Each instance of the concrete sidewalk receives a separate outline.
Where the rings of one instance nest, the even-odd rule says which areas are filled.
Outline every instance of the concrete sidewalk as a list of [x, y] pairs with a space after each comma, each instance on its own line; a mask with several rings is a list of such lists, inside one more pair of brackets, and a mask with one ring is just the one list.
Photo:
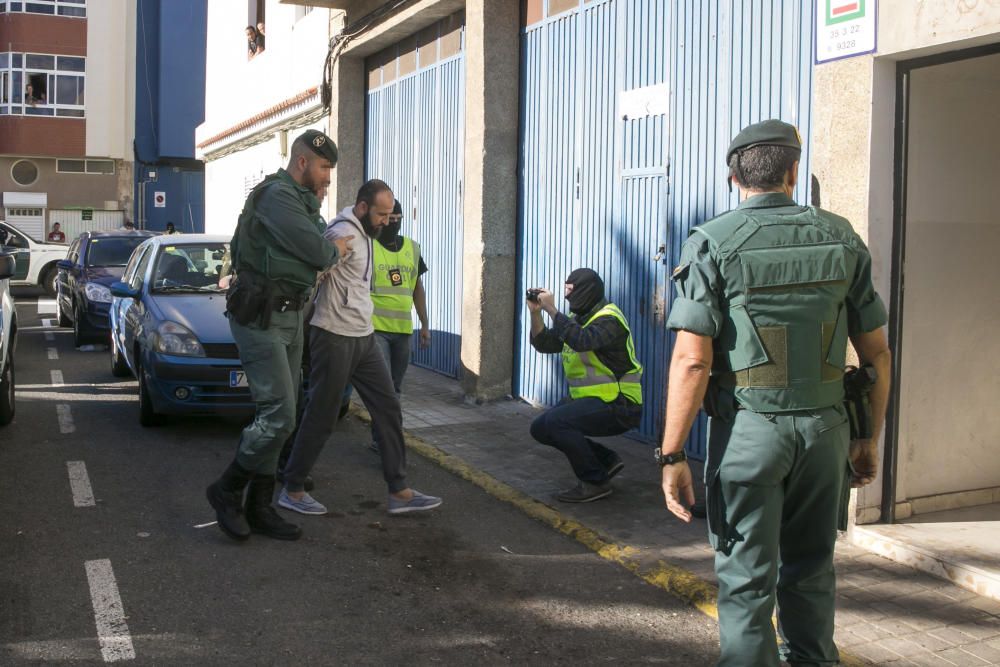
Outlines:
[[[627, 466], [614, 480], [615, 493], [607, 499], [583, 505], [560, 504], [553, 495], [576, 482], [562, 453], [534, 442], [529, 433], [530, 422], [540, 411], [513, 399], [480, 406], [466, 402], [456, 381], [412, 366], [405, 381], [403, 400], [404, 424], [412, 448], [571, 536], [652, 583], [690, 601], [710, 616], [715, 616], [716, 583], [704, 520], [683, 524], [664, 509], [658, 468], [652, 461], [652, 446], [626, 438], [602, 439], [618, 451]], [[838, 592], [837, 643], [845, 654], [845, 664], [908, 665], [1000, 665], [1000, 604], [937, 578], [864, 551], [841, 538], [837, 551]]]

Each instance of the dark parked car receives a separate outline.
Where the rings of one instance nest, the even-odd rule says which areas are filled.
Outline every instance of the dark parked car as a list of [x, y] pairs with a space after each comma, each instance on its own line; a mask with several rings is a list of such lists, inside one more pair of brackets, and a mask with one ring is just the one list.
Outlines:
[[110, 361], [112, 373], [120, 377], [135, 375], [139, 386], [139, 416], [141, 425], [151, 426], [161, 422], [163, 415], [252, 415], [254, 406], [225, 312], [225, 291], [217, 286], [231, 237], [221, 235], [182, 234], [156, 237], [144, 242], [132, 255], [121, 281], [112, 284]]
[[59, 271], [56, 281], [56, 301], [59, 327], [73, 326], [74, 332], [74, 343], [77, 347], [90, 342], [107, 343], [109, 328], [108, 314], [112, 299], [109, 287], [111, 283], [119, 280], [130, 257], [137, 246], [154, 235], [151, 231], [94, 231], [84, 232], [70, 245], [66, 258], [57, 263]]
[[14, 302], [9, 291], [9, 282], [16, 274], [16, 260], [14, 255], [0, 252], [0, 427], [9, 424], [13, 419], [15, 411], [15, 392], [14, 361], [17, 333], [17, 315]]

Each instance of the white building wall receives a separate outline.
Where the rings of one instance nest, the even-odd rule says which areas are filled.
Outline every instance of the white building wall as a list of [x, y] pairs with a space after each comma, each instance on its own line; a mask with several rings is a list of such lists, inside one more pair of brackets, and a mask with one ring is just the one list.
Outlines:
[[[815, 66], [812, 136], [812, 168], [822, 185], [823, 207], [849, 218], [872, 252], [874, 283], [889, 306], [892, 299], [891, 286], [893, 222], [893, 192], [896, 62], [1000, 41], [1000, 0], [958, 0], [949, 3], [917, 2], [913, 0], [879, 0], [877, 54], [861, 56]], [[875, 482], [857, 491], [858, 523], [878, 521], [883, 469]], [[897, 488], [897, 500], [906, 500], [905, 490]]]
[[[229, 0], [208, 0], [208, 26], [205, 121], [196, 131], [197, 145], [321, 83], [323, 67], [329, 41], [330, 10], [317, 8], [297, 20], [300, 8], [273, 0], [267, 0], [265, 12], [266, 49], [263, 53], [248, 62], [245, 29], [248, 24], [246, 3]], [[266, 175], [285, 165], [288, 156], [282, 153], [279, 135], [275, 133], [264, 142], [217, 159], [212, 159], [212, 151], [225, 144], [226, 140], [198, 149], [198, 156], [206, 159], [206, 233], [227, 233], [233, 232], [248, 189]], [[309, 128], [327, 131], [328, 122], [324, 119], [314, 124], [291, 131], [287, 145], [299, 134]]]
[[[281, 152], [280, 136], [276, 135], [268, 141], [206, 163], [206, 233], [232, 234], [249, 190], [267, 175], [287, 165], [287, 156]], [[327, 132], [327, 120], [323, 120], [296, 130], [288, 138], [288, 147], [296, 135], [310, 129]], [[330, 219], [330, 202], [325, 202], [322, 211], [325, 218]]]
[[135, 96], [136, 0], [101, 0], [87, 2], [87, 49], [85, 103], [86, 125], [86, 154], [91, 157], [105, 157], [132, 161], [135, 120]]

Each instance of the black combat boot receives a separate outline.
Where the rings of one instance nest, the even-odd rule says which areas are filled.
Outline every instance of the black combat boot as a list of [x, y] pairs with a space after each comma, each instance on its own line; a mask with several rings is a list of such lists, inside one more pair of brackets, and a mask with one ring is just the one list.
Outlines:
[[243, 513], [243, 493], [253, 474], [244, 469], [234, 460], [219, 479], [207, 488], [206, 493], [208, 501], [216, 512], [218, 525], [223, 532], [233, 539], [242, 541], [248, 539], [250, 535], [250, 528]]
[[272, 506], [273, 495], [275, 486], [275, 477], [257, 475], [250, 483], [246, 500], [246, 519], [252, 532], [277, 539], [288, 540], [298, 540], [302, 534], [301, 527], [285, 521]]

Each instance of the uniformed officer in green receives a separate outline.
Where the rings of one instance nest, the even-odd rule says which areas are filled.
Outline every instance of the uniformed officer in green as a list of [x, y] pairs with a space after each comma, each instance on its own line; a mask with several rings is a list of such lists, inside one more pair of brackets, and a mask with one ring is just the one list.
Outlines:
[[246, 540], [252, 531], [279, 539], [295, 540], [302, 535], [299, 527], [283, 520], [271, 506], [278, 454], [296, 424], [296, 402], [300, 391], [303, 330], [303, 308], [308, 304], [318, 272], [327, 269], [351, 249], [350, 237], [327, 242], [315, 192], [325, 190], [330, 184], [330, 172], [338, 160], [335, 143], [322, 132], [308, 130], [293, 141], [288, 167], [266, 177], [248, 196], [231, 244], [232, 268], [236, 276], [227, 293], [227, 314], [250, 390], [257, 407], [254, 420], [242, 432], [236, 457], [219, 479], [207, 488], [207, 498], [216, 511], [219, 527], [233, 539]]
[[[834, 665], [840, 660], [834, 642], [835, 581], [833, 556], [838, 527], [846, 529], [846, 507], [850, 486], [861, 486], [875, 479], [877, 433], [884, 418], [891, 358], [885, 337], [886, 311], [871, 282], [871, 255], [848, 221], [821, 209], [797, 205], [790, 197], [797, 182], [801, 142], [795, 127], [773, 119], [746, 127], [732, 142], [726, 155], [731, 181], [740, 188], [740, 206], [692, 230], [672, 279], [677, 291], [667, 324], [677, 332], [669, 375], [666, 422], [659, 458], [667, 507], [685, 522], [690, 520], [689, 506], [694, 502], [691, 476], [682, 448], [703, 398], [710, 420], [705, 476], [709, 526], [719, 584], [720, 665], [778, 666], [779, 651], [771, 618], [777, 601], [782, 660], [794, 665]], [[878, 379], [870, 395], [875, 431], [871, 439], [851, 442], [844, 402], [843, 378], [848, 338], [862, 361], [874, 365]]]

